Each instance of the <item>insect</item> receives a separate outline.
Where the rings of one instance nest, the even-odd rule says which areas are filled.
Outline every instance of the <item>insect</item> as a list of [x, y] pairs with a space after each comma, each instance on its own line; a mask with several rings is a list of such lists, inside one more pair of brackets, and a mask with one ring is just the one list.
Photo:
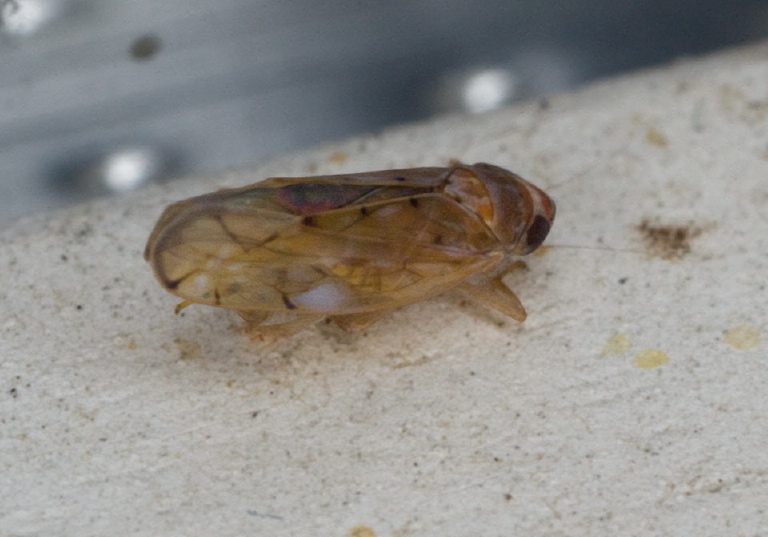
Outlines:
[[255, 340], [275, 340], [289, 336], [325, 318], [347, 330], [363, 329], [393, 309], [454, 289], [520, 322], [526, 318], [525, 308], [502, 280], [516, 257], [529, 254], [543, 243], [555, 218], [555, 204], [543, 191], [511, 172], [490, 164], [405, 169], [299, 178], [270, 178], [243, 188], [227, 189], [178, 202], [167, 207], [150, 235], [144, 255], [162, 286], [184, 300], [175, 311], [196, 303], [236, 310], [246, 322], [249, 335]]

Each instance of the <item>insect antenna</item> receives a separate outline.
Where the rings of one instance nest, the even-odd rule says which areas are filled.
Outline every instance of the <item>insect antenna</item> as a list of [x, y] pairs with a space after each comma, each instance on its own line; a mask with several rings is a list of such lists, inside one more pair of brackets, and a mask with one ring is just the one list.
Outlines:
[[533, 255], [545, 255], [549, 249], [559, 249], [582, 250], [604, 251], [617, 252], [640, 254], [644, 253], [643, 250], [623, 247], [601, 246], [585, 246], [577, 245], [555, 244], [546, 244], [541, 246], [535, 251]]
[[542, 188], [548, 193], [552, 193], [557, 194], [557, 190], [564, 186], [579, 180], [584, 180], [588, 178], [591, 174], [586, 171], [577, 173], [559, 182], [551, 184], [547, 184], [545, 180], [541, 179]]

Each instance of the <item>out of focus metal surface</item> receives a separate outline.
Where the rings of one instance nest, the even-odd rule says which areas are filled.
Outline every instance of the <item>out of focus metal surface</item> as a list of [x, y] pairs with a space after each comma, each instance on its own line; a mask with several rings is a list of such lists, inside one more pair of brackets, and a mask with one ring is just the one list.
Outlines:
[[768, 4], [755, 0], [724, 2], [688, 0], [576, 0], [557, 2], [490, 0], [467, 2], [436, 0], [327, 0], [320, 2], [273, 0], [162, 0], [0, 0], [0, 227], [21, 215], [63, 205], [109, 191], [118, 192], [178, 176], [247, 164], [273, 154], [447, 111], [485, 112], [515, 100], [544, 96], [602, 76], [766, 36]]

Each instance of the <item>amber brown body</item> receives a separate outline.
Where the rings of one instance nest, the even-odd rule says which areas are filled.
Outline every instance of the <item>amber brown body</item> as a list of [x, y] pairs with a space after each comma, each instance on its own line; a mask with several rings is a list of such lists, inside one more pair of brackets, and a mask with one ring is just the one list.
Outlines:
[[246, 187], [216, 192], [173, 204], [164, 211], [149, 239], [144, 255], [164, 288], [184, 299], [180, 307], [195, 303], [235, 309], [248, 321], [251, 336], [275, 338], [287, 336], [325, 317], [348, 329], [369, 325], [387, 311], [456, 288], [521, 322], [526, 312], [513, 293], [500, 280], [511, 258], [530, 253], [544, 241], [555, 215], [554, 203], [539, 189], [509, 171], [485, 163], [439, 168], [420, 168], [305, 178], [272, 178]]

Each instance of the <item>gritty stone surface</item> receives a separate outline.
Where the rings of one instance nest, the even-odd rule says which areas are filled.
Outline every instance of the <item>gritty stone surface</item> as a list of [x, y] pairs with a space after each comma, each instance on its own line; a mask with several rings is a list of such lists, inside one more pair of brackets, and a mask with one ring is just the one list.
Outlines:
[[[480, 116], [451, 116], [280, 158], [250, 169], [191, 179], [20, 221], [0, 235], [0, 526], [4, 535], [289, 536], [644, 535], [759, 535], [768, 527], [768, 452], [766, 444], [768, 217], [768, 45], [762, 44], [597, 84], [583, 91]], [[160, 288], [142, 258], [144, 243], [164, 205], [181, 198], [269, 177], [447, 164], [452, 159], [490, 162], [513, 170], [547, 190], [558, 202], [558, 216], [547, 244], [557, 245], [527, 259], [528, 271], [515, 271], [507, 280], [529, 310], [529, 320], [520, 325], [450, 295], [401, 309], [357, 337], [343, 336], [329, 327], [315, 327], [267, 353], [248, 343], [233, 313], [195, 305], [174, 317], [176, 299]], [[757, 345], [732, 345], [723, 336], [748, 325]], [[635, 358], [650, 349], [667, 357], [650, 368], [638, 366]], [[657, 242], [665, 238], [686, 240], [671, 256]]]

